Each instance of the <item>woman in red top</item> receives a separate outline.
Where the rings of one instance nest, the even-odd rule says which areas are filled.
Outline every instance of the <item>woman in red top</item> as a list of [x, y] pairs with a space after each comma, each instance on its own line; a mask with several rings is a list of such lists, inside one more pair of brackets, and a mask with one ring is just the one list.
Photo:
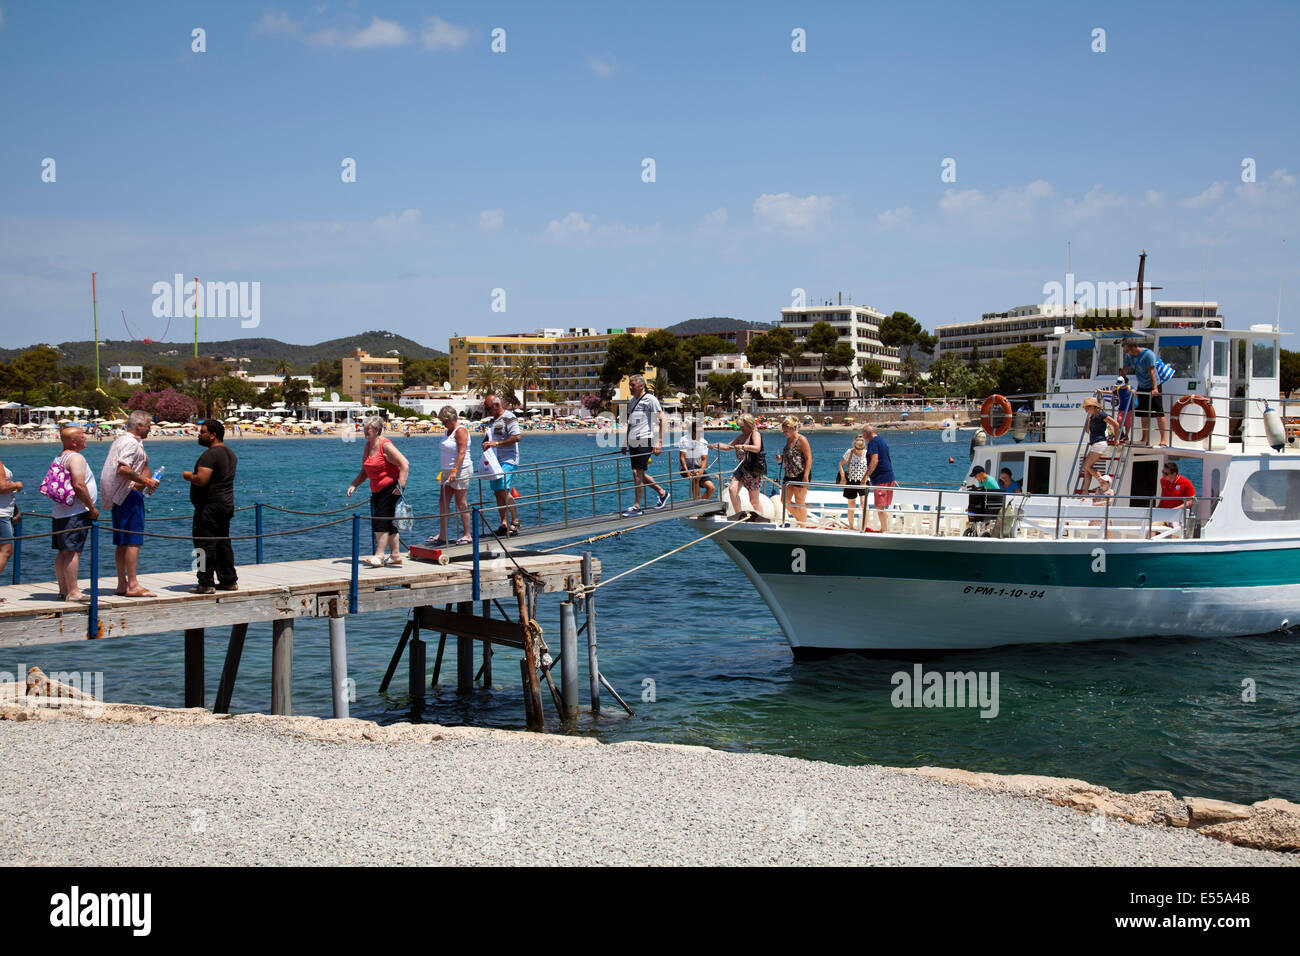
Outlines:
[[[382, 437], [383, 421], [379, 416], [371, 416], [365, 420], [363, 427], [366, 443], [363, 450], [362, 469], [347, 489], [348, 498], [365, 480], [370, 479], [372, 526], [376, 543], [374, 556], [363, 561], [371, 567], [381, 567], [386, 564], [402, 565], [402, 557], [397, 526], [394, 518], [396, 507], [409, 476], [409, 462], [390, 440]], [[391, 552], [385, 557], [385, 550]]]

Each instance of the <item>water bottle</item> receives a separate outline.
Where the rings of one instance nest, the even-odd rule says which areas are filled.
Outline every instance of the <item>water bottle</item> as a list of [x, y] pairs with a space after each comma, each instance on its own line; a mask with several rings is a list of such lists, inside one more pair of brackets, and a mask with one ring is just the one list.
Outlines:
[[[160, 481], [165, 471], [165, 466], [160, 466], [153, 474], [152, 476], [155, 481]], [[146, 494], [152, 496], [153, 489], [151, 488], [146, 490]]]

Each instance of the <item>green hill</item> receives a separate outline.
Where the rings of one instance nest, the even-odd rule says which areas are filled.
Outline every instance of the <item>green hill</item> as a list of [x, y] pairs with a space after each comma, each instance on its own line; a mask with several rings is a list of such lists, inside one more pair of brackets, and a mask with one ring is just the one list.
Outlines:
[[[250, 360], [245, 367], [251, 374], [273, 373], [275, 362], [286, 359], [296, 372], [305, 373], [317, 361], [337, 359], [352, 355], [358, 347], [375, 356], [383, 356], [394, 350], [407, 358], [431, 359], [447, 354], [394, 333], [378, 330], [330, 340], [312, 345], [296, 345], [269, 338], [246, 338], [218, 341], [199, 341], [199, 355], [209, 355], [219, 358], [246, 358]], [[179, 368], [194, 354], [193, 343], [184, 341], [154, 342], [103, 339], [99, 351], [100, 367], [105, 370], [111, 365], [166, 365]], [[94, 342], [87, 341], [57, 343], [64, 364], [94, 366]], [[0, 362], [10, 362], [26, 349], [0, 349]]]
[[667, 331], [675, 334], [680, 333], [692, 334], [726, 332], [741, 329], [753, 329], [766, 331], [772, 328], [772, 324], [745, 321], [729, 317], [708, 317], [687, 320], [668, 327]]

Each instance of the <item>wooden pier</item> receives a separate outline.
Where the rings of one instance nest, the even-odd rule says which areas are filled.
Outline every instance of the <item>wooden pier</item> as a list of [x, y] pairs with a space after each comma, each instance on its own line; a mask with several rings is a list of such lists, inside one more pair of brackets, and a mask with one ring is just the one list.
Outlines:
[[[228, 708], [249, 624], [271, 621], [273, 631], [271, 714], [292, 714], [292, 655], [295, 620], [302, 618], [329, 618], [330, 630], [334, 716], [347, 716], [345, 618], [369, 611], [415, 609], [388, 672], [390, 678], [403, 648], [409, 649], [412, 693], [420, 695], [425, 684], [423, 643], [418, 636], [420, 627], [459, 637], [458, 687], [473, 686], [473, 640], [483, 642], [486, 675], [490, 675], [492, 643], [527, 649], [526, 623], [491, 616], [491, 606], [528, 608], [529, 619], [535, 612], [537, 597], [542, 592], [573, 591], [599, 578], [599, 564], [588, 557], [511, 550], [511, 555], [484, 553], [476, 564], [463, 547], [461, 556], [444, 565], [407, 558], [401, 566], [363, 567], [356, 579], [356, 606], [350, 606], [354, 561], [348, 556], [240, 566], [239, 590], [208, 595], [190, 594], [196, 579], [190, 571], [142, 574], [139, 582], [157, 596], [137, 599], [114, 595], [115, 577], [99, 578], [98, 638], [183, 631], [185, 644], [185, 706], [204, 706], [204, 635], [214, 627], [232, 628], [214, 710], [222, 713]], [[0, 586], [0, 649], [88, 640], [89, 609], [86, 604], [58, 600], [55, 582]], [[576, 653], [565, 679], [576, 690]], [[588, 634], [592, 666], [596, 666], [593, 626]], [[593, 599], [587, 598], [589, 623], [594, 615]], [[566, 702], [565, 712], [576, 710], [576, 699]], [[474, 614], [476, 598], [484, 614]], [[517, 599], [521, 591], [528, 595], [526, 602]], [[529, 724], [535, 724], [529, 702]]]

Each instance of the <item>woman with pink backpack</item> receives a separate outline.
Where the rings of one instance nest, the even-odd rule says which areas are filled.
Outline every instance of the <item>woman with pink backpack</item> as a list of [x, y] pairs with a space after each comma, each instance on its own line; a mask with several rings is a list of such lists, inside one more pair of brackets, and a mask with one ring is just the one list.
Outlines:
[[[96, 506], [97, 488], [95, 478], [81, 453], [87, 445], [82, 428], [69, 425], [59, 431], [64, 450], [51, 464], [39, 491], [53, 502], [52, 512], [53, 524], [52, 547], [56, 551], [55, 570], [60, 599], [88, 603], [90, 598], [81, 591], [78, 580], [79, 559], [92, 523], [100, 516]], [[97, 569], [91, 568], [91, 575], [97, 573]]]

